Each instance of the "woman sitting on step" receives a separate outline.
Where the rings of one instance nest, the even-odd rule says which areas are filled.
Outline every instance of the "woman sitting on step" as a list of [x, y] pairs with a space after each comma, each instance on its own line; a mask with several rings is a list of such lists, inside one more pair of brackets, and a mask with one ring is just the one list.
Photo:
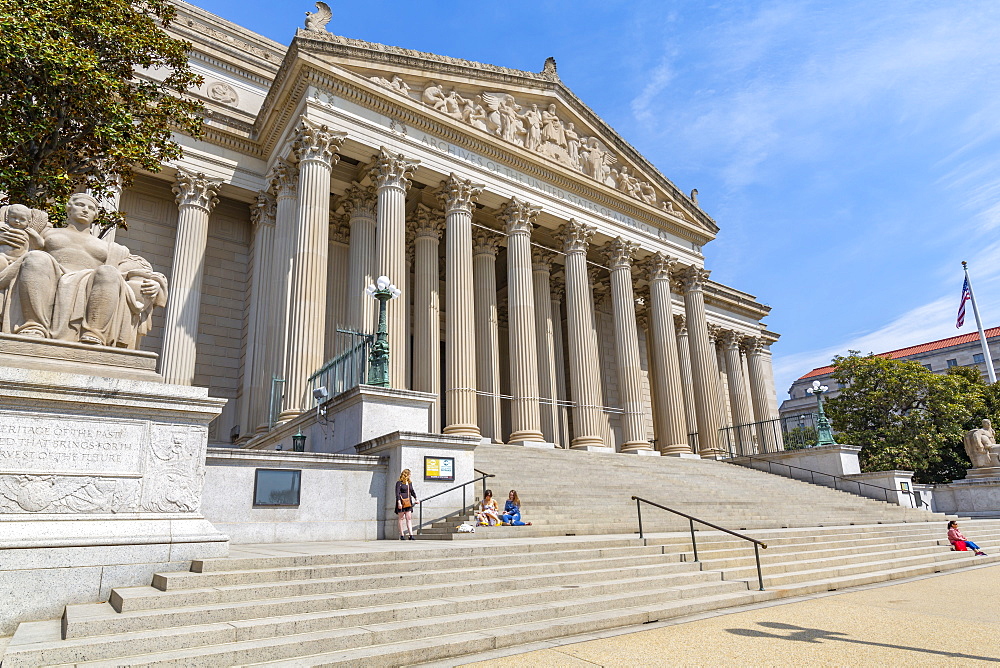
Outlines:
[[508, 499], [505, 503], [505, 508], [502, 520], [504, 525], [519, 526], [531, 525], [531, 521], [526, 523], [521, 521], [521, 516], [520, 509], [521, 503], [516, 490], [511, 489], [509, 493]]
[[[958, 521], [949, 521], [948, 526], [948, 538], [955, 550], [963, 551], [967, 548], [974, 550], [976, 556], [987, 556], [985, 552], [980, 549], [978, 545], [966, 538], [958, 528]], [[961, 543], [964, 545], [960, 546], [956, 543]]]
[[500, 520], [498, 507], [493, 495], [492, 490], [487, 489], [484, 493], [484, 498], [476, 514], [477, 523], [481, 526], [492, 526], [500, 524]]

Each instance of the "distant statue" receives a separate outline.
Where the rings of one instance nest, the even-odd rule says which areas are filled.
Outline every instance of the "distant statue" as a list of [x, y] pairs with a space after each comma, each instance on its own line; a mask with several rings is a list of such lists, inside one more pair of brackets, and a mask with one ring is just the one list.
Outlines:
[[974, 468], [993, 467], [1000, 466], [1000, 445], [997, 445], [995, 432], [989, 419], [983, 419], [981, 428], [968, 431], [963, 439], [966, 452]]
[[33, 337], [134, 349], [151, 327], [150, 319], [155, 306], [166, 306], [167, 282], [144, 258], [132, 254], [127, 247], [98, 238], [91, 230], [100, 208], [96, 199], [84, 193], [71, 195], [66, 207], [67, 225], [60, 228], [49, 226], [42, 230], [40, 247], [33, 249], [27, 235], [4, 234], [0, 238], [6, 243], [19, 239], [17, 260], [0, 271], [0, 331]]
[[555, 58], [550, 56], [545, 61], [543, 67], [542, 73], [550, 75], [557, 75], [557, 66]]
[[305, 29], [312, 32], [328, 32], [326, 26], [332, 18], [332, 11], [326, 2], [316, 1], [317, 12], [306, 12]]

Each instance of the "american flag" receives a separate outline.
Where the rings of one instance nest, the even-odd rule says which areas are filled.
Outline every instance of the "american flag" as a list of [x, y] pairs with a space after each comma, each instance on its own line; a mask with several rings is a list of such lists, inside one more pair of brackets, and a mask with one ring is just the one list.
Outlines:
[[960, 304], [957, 316], [956, 328], [961, 328], [964, 323], [965, 315], [965, 302], [971, 299], [971, 292], [969, 284], [968, 277], [966, 277], [963, 284]]

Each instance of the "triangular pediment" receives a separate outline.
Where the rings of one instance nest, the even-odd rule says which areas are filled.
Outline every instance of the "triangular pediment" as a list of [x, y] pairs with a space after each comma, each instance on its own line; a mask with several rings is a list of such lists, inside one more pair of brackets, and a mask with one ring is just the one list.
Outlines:
[[533, 73], [351, 39], [327, 33], [300, 30], [295, 40], [297, 49], [329, 64], [332, 70], [347, 71], [390, 98], [403, 98], [432, 116], [447, 118], [466, 127], [470, 134], [484, 133], [515, 149], [542, 158], [616, 191], [663, 214], [693, 224], [712, 237], [719, 230], [714, 221], [592, 111], [559, 80], [553, 59], [548, 59], [542, 72]]

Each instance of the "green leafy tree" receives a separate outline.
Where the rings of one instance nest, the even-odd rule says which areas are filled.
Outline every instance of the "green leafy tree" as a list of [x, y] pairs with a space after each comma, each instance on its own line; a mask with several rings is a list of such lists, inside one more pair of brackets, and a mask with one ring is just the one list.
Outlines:
[[[202, 80], [187, 64], [188, 43], [171, 37], [164, 30], [176, 12], [168, 0], [0, 0], [0, 192], [5, 190], [8, 200], [57, 213], [68, 195], [86, 186], [98, 197], [109, 196], [118, 179], [127, 187], [134, 167], [157, 172], [162, 162], [180, 157], [181, 149], [171, 138], [172, 130], [197, 137], [200, 133], [202, 105], [184, 93]], [[115, 225], [119, 216], [105, 222]]]
[[783, 440], [785, 450], [792, 450], [801, 449], [816, 445], [818, 439], [816, 429], [811, 426], [796, 426], [784, 434]]
[[834, 377], [843, 387], [840, 394], [827, 402], [827, 412], [839, 435], [838, 441], [861, 446], [860, 460], [863, 471], [895, 469], [913, 470], [919, 482], [944, 482], [963, 477], [970, 464], [964, 453], [963, 435], [983, 418], [993, 416], [988, 412], [986, 396], [995, 391], [984, 383], [977, 369], [954, 369], [946, 375], [933, 374], [917, 362], [894, 360], [875, 355], [861, 356], [854, 350], [849, 355], [835, 357]]

